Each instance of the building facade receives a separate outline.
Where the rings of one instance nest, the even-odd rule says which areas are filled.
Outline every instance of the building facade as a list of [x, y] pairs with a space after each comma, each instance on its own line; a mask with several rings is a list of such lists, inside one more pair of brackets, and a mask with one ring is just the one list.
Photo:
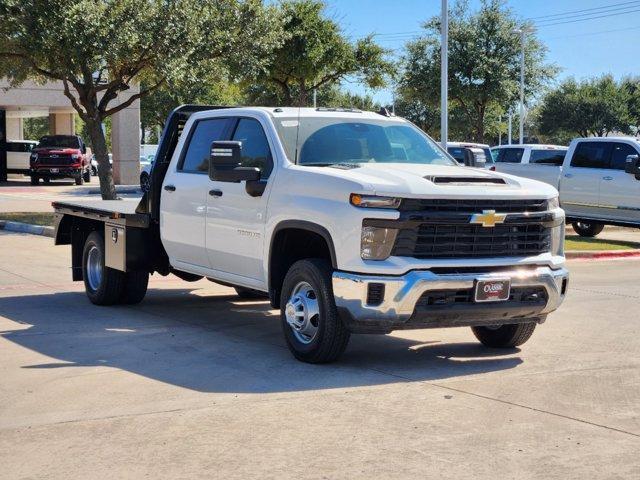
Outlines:
[[[49, 82], [42, 85], [28, 81], [17, 87], [10, 87], [7, 79], [0, 79], [0, 181], [6, 181], [6, 141], [15, 140], [39, 140], [37, 139], [24, 139], [24, 119], [32, 117], [49, 117], [49, 134], [75, 134], [75, 111], [63, 91], [62, 82]], [[140, 114], [139, 101], [135, 101], [131, 105], [112, 116], [112, 129], [111, 133], [114, 177], [115, 183], [131, 185], [139, 183], [140, 165]], [[137, 87], [131, 89], [112, 102], [114, 106], [138, 92]], [[90, 145], [89, 139], [84, 139], [86, 143]]]

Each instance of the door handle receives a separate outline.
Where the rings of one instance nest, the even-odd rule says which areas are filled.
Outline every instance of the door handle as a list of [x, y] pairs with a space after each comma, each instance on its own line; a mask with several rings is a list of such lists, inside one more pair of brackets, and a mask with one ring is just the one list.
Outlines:
[[613, 180], [613, 177], [609, 176], [605, 176], [604, 178], [603, 176], [603, 180], [609, 181]]
[[213, 189], [209, 191], [209, 195], [216, 197], [220, 197], [224, 194], [223, 193], [221, 190], [217, 189]]
[[176, 190], [176, 187], [173, 185], [165, 185], [164, 188], [164, 190], [168, 191], [172, 191], [172, 192]]
[[572, 174], [568, 173], [564, 174], [564, 177], [567, 178], [572, 178], [573, 176]]

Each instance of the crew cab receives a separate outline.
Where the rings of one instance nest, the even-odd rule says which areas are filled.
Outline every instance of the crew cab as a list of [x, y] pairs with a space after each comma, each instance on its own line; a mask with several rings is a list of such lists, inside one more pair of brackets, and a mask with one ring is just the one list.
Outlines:
[[20, 174], [28, 174], [30, 171], [30, 160], [31, 152], [38, 142], [35, 141], [21, 140], [14, 141], [10, 140], [6, 142], [7, 162], [7, 173]]
[[42, 137], [30, 155], [30, 166], [29, 171], [32, 185], [38, 185], [40, 177], [46, 182], [54, 178], [73, 178], [77, 186], [91, 181], [91, 152], [84, 143], [81, 137], [74, 135], [48, 135]]
[[87, 297], [96, 305], [133, 304], [144, 299], [150, 273], [173, 274], [189, 282], [203, 278], [235, 288], [240, 297], [268, 297], [272, 306], [280, 309], [280, 320], [287, 345], [297, 359], [313, 363], [333, 361], [343, 353], [352, 333], [388, 333], [392, 330], [468, 326], [485, 346], [511, 348], [524, 343], [562, 302], [567, 291], [568, 277], [563, 253], [564, 219], [555, 188], [542, 183], [460, 166], [442, 147], [406, 120], [389, 115], [346, 109], [182, 106], [169, 115], [151, 172], [149, 187], [139, 202], [127, 200], [56, 202], [56, 244], [71, 244], [72, 279], [84, 282]]
[[[638, 168], [638, 155], [640, 155], [640, 141], [633, 137], [592, 137], [574, 139], [565, 154], [559, 150], [550, 150], [548, 157], [535, 163], [530, 160], [528, 164], [517, 165], [508, 172], [516, 175], [543, 181], [557, 188], [560, 193], [560, 201], [568, 220], [579, 235], [587, 237], [593, 237], [600, 233], [606, 224], [640, 228], [640, 176]], [[497, 170], [508, 164], [497, 162]]]

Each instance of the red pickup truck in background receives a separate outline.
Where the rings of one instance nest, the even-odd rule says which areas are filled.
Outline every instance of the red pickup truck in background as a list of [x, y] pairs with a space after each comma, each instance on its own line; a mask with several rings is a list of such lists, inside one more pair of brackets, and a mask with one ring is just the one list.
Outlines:
[[81, 137], [73, 135], [47, 135], [40, 139], [37, 147], [33, 148], [30, 158], [30, 173], [32, 185], [37, 185], [41, 177], [47, 184], [51, 178], [74, 178], [76, 185], [80, 185], [91, 180], [91, 150], [87, 148]]

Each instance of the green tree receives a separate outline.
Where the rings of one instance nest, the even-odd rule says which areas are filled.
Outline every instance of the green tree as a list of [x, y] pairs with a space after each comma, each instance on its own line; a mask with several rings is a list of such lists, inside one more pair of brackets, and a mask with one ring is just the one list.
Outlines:
[[[255, 70], [278, 42], [281, 33], [274, 8], [264, 8], [259, 0], [223, 0], [215, 2], [192, 0], [0, 0], [0, 76], [9, 77], [15, 85], [29, 77], [40, 81], [55, 80], [62, 82], [65, 94], [85, 124], [98, 162], [102, 198], [115, 199], [116, 195], [102, 124], [104, 120], [156, 89], [190, 75], [193, 67], [209, 61], [210, 67], [225, 73], [231, 69], [244, 72]], [[144, 85], [136, 94], [119, 96], [140, 82]]]
[[629, 133], [631, 122], [629, 114], [629, 96], [626, 90], [609, 75], [578, 82], [573, 79], [566, 80], [557, 88], [549, 92], [543, 99], [539, 114], [539, 126], [540, 132], [546, 135], [566, 136], [566, 134], [576, 134], [583, 137], [594, 136], [605, 136], [612, 132]]
[[325, 5], [323, 1], [315, 0], [286, 0], [280, 6], [284, 21], [285, 40], [283, 44], [273, 52], [269, 59], [269, 66], [265, 81], [259, 81], [249, 89], [249, 98], [258, 103], [273, 105], [284, 105], [306, 106], [311, 103], [313, 91], [337, 85], [347, 78], [363, 83], [372, 89], [385, 86], [387, 77], [395, 72], [393, 64], [385, 58], [387, 52], [374, 42], [372, 35], [351, 43], [335, 21], [324, 14]]
[[622, 80], [622, 86], [627, 96], [627, 103], [630, 120], [631, 125], [632, 125], [636, 135], [640, 134], [640, 77], [630, 77]]
[[[451, 111], [450, 128], [452, 133], [461, 139], [483, 141], [486, 134], [495, 134], [493, 126], [487, 133], [487, 116], [495, 121], [504, 112], [517, 101], [519, 93], [520, 63], [521, 44], [519, 35], [514, 33], [514, 29], [525, 27], [505, 4], [505, 0], [482, 0], [478, 12], [471, 12], [467, 0], [457, 2], [450, 13], [449, 36], [449, 78], [448, 93]], [[424, 32], [422, 37], [407, 44], [398, 88], [405, 102], [415, 102], [435, 108], [440, 104], [440, 16], [429, 19], [423, 26]], [[531, 100], [556, 73], [556, 68], [544, 61], [546, 48], [533, 33], [526, 36], [525, 49], [525, 97]]]

